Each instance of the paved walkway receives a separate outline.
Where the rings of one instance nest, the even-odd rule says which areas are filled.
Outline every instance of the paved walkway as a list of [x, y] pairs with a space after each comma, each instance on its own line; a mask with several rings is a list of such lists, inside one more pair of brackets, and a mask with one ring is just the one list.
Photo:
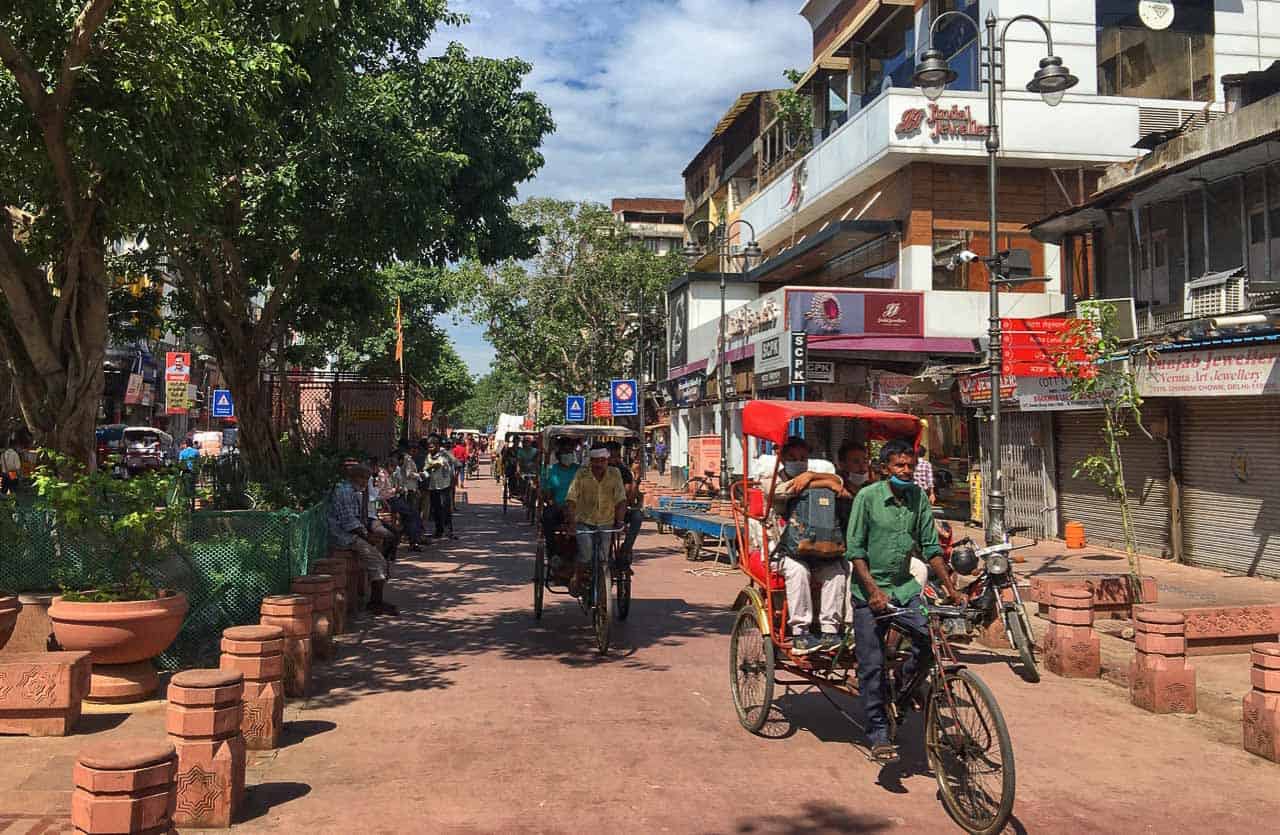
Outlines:
[[[532, 619], [530, 530], [515, 509], [504, 518], [491, 483], [479, 483], [456, 523], [460, 538], [397, 565], [389, 598], [403, 607], [401, 618], [361, 621], [362, 631], [346, 638], [340, 659], [322, 670], [314, 698], [289, 705], [286, 747], [251, 764], [249, 817], [237, 831], [280, 833], [524, 832], [823, 833], [954, 831], [922, 762], [918, 721], [904, 730], [905, 765], [882, 771], [861, 756], [859, 735], [816, 693], [789, 693], [780, 699], [788, 721], [781, 739], [756, 738], [738, 727], [728, 690], [727, 635], [740, 575], [692, 574], [672, 538], [647, 531], [641, 538], [632, 611], [609, 657], [597, 656], [586, 617], [573, 600], [552, 597], [540, 624]], [[1036, 833], [1240, 831], [1280, 817], [1280, 768], [1244, 753], [1213, 717], [1154, 717], [1129, 706], [1124, 691], [1104, 681], [1023, 683], [999, 657], [975, 652], [968, 660], [995, 689], [1014, 738], [1017, 760], [1016, 830]], [[0, 813], [66, 815], [71, 758], [85, 737], [57, 740], [0, 739]], [[94, 717], [91, 727], [107, 734], [158, 735], [161, 713], [145, 710]]]

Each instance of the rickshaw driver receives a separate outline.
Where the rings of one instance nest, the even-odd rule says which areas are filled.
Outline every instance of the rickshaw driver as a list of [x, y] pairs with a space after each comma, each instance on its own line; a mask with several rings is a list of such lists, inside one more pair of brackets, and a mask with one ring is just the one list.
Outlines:
[[856, 495], [848, 528], [846, 555], [851, 562], [854, 579], [851, 590], [854, 601], [853, 622], [859, 691], [867, 721], [872, 758], [883, 765], [898, 761], [898, 751], [889, 739], [889, 725], [884, 702], [882, 637], [890, 621], [876, 621], [876, 615], [884, 612], [893, 604], [908, 610], [897, 618], [923, 631], [913, 641], [910, 657], [903, 667], [903, 676], [910, 679], [920, 654], [929, 644], [926, 621], [921, 612], [921, 585], [910, 573], [911, 556], [918, 551], [933, 567], [953, 602], [964, 605], [943, 560], [928, 498], [913, 480], [914, 452], [910, 443], [899, 439], [885, 443], [879, 458], [888, 477], [865, 487]]
[[589, 467], [579, 470], [570, 487], [565, 502], [565, 530], [576, 533], [578, 548], [577, 575], [582, 575], [583, 569], [590, 567], [594, 546], [598, 544], [602, 552], [607, 552], [609, 534], [606, 529], [620, 527], [626, 510], [626, 495], [620, 474], [608, 464], [609, 450], [602, 444], [592, 444], [589, 454]]
[[[793, 652], [799, 656], [821, 651], [835, 651], [841, 645], [848, 572], [846, 560], [838, 558], [809, 560], [784, 553], [781, 560], [781, 571], [784, 576]], [[770, 515], [777, 531], [776, 520], [786, 509], [791, 500], [813, 486], [824, 486], [839, 490], [839, 479], [831, 473], [810, 471], [810, 447], [802, 437], [789, 437], [781, 451], [783, 471], [774, 492], [774, 508]], [[809, 629], [813, 620], [813, 595], [811, 583], [815, 579], [819, 584], [819, 614], [820, 636], [812, 636]]]
[[542, 518], [542, 525], [548, 554], [553, 560], [572, 559], [572, 555], [559, 555], [555, 547], [555, 533], [564, 522], [565, 504], [569, 490], [579, 470], [574, 452], [575, 442], [569, 437], [560, 437], [555, 440], [556, 457], [554, 464], [543, 469], [541, 477], [541, 483], [545, 505]]

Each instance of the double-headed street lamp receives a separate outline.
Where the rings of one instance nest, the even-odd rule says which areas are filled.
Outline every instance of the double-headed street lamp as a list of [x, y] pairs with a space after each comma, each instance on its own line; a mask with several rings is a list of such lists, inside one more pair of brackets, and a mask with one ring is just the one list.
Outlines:
[[[997, 18], [990, 11], [985, 20], [986, 42], [983, 46], [982, 80], [987, 86], [989, 128], [985, 144], [988, 154], [989, 248], [990, 256], [984, 259], [989, 271], [989, 368], [991, 395], [991, 481], [989, 493], [987, 539], [990, 545], [1004, 540], [1005, 506], [1002, 484], [1000, 433], [1000, 385], [1002, 374], [1001, 327], [998, 292], [1001, 284], [1015, 283], [1002, 273], [1004, 254], [999, 249], [997, 198], [999, 137], [1000, 92], [1004, 87], [1004, 45], [1009, 26], [1021, 20], [1037, 24], [1043, 31], [1047, 44], [1047, 53], [1025, 89], [1040, 95], [1049, 106], [1057, 106], [1066, 91], [1079, 83], [1054, 53], [1052, 35], [1046, 23], [1034, 15], [1020, 14], [1010, 18], [996, 36]], [[935, 18], [930, 26], [927, 50], [923, 53], [913, 75], [913, 83], [933, 102], [958, 75], [947, 63], [944, 54], [933, 46], [937, 27], [942, 21], [954, 16], [970, 23], [980, 38], [982, 33], [974, 19], [961, 11], [947, 11]]]
[[[727, 362], [726, 265], [731, 265], [736, 257], [741, 259], [742, 268], [739, 272], [746, 273], [752, 261], [762, 259], [762, 252], [756, 240], [756, 230], [748, 221], [741, 219], [718, 225], [705, 218], [692, 224], [689, 231], [693, 237], [700, 227], [706, 226], [708, 243], [718, 255], [720, 307], [718, 343], [717, 347], [718, 407], [720, 422], [720, 493], [723, 498], [729, 494], [728, 439], [728, 426], [726, 392], [726, 384], [729, 373]], [[751, 232], [748, 242], [737, 254], [733, 250], [731, 235], [733, 229], [739, 225], [743, 225]], [[707, 251], [704, 247], [691, 240], [684, 246], [684, 254], [691, 266]]]

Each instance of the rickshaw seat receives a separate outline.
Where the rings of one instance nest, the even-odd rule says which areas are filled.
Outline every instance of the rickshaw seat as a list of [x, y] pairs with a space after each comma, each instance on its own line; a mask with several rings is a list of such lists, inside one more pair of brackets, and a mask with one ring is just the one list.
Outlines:
[[762, 489], [754, 487], [749, 487], [746, 492], [747, 500], [747, 513], [750, 518], [758, 520], [764, 520], [767, 515], [765, 505], [765, 495]]
[[749, 575], [761, 585], [766, 585], [765, 577], [768, 576], [767, 587], [769, 591], [779, 591], [785, 589], [785, 581], [782, 575], [775, 571], [768, 570], [759, 549], [751, 549], [747, 556], [746, 569]]

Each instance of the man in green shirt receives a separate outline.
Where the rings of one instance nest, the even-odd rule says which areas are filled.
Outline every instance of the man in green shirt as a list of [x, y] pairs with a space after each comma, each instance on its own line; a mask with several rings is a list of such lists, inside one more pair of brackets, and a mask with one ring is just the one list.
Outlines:
[[[910, 574], [911, 557], [918, 552], [931, 565], [953, 600], [961, 600], [942, 557], [928, 497], [912, 479], [915, 458], [911, 443], [894, 439], [883, 446], [879, 459], [888, 478], [860, 490], [855, 498], [848, 527], [846, 555], [852, 563], [853, 622], [860, 694], [866, 715], [873, 759], [884, 764], [898, 761], [898, 753], [890, 739], [883, 684], [883, 638], [886, 628], [895, 621], [923, 629], [926, 637], [914, 639], [911, 657], [904, 666], [904, 676], [909, 678], [922, 651], [928, 648], [927, 627], [921, 611], [921, 586]], [[876, 619], [892, 605], [908, 610], [895, 618]]]

